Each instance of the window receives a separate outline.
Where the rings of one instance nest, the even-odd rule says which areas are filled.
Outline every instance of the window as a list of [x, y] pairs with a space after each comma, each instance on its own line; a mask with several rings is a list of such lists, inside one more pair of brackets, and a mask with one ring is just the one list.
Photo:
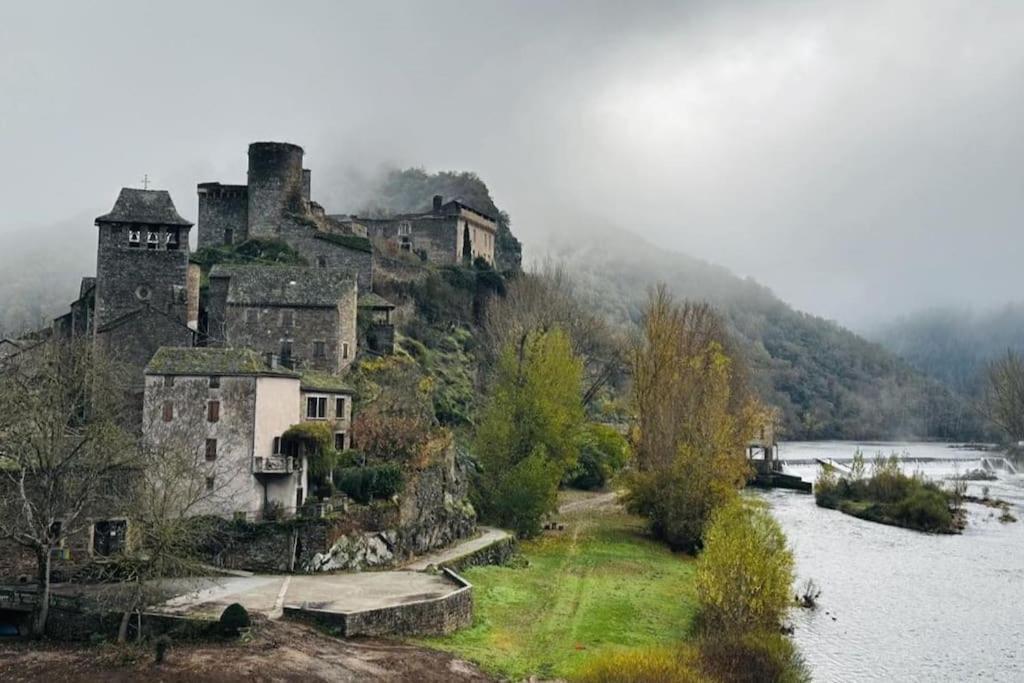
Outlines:
[[323, 396], [311, 396], [307, 398], [307, 408], [306, 415], [307, 419], [326, 419], [326, 404], [327, 398]]
[[141, 240], [141, 231], [136, 229], [128, 229], [128, 243], [130, 247], [139, 247]]
[[208, 422], [215, 423], [219, 421], [219, 413], [220, 401], [208, 401]]
[[229, 245], [233, 244], [233, 229], [228, 228], [224, 230], [224, 243]]
[[147, 239], [147, 249], [156, 249], [159, 245], [159, 233], [151, 231], [147, 231]]
[[174, 386], [175, 381], [175, 377], [172, 375], [168, 375], [163, 377], [163, 383], [164, 387], [169, 388]]
[[296, 507], [299, 508], [303, 505], [303, 494], [304, 493], [302, 488], [296, 488]]
[[343, 342], [342, 347], [342, 359], [349, 359], [349, 346], [348, 342]]
[[221, 380], [220, 376], [209, 376], [209, 388], [213, 389], [220, 388]]
[[206, 491], [211, 493], [214, 489], [215, 485], [215, 476], [207, 476], [205, 480]]
[[339, 451], [345, 450], [345, 432], [337, 432], [334, 436], [334, 448]]
[[102, 556], [110, 556], [118, 553], [123, 549], [127, 535], [127, 520], [102, 520], [93, 523], [93, 541], [92, 546], [94, 554]]
[[206, 461], [211, 462], [217, 459], [217, 439], [206, 439], [205, 453], [205, 457]]
[[398, 226], [398, 236], [409, 236], [411, 233], [411, 225], [407, 223], [403, 223]]
[[272, 455], [279, 455], [282, 453], [281, 448], [281, 444], [282, 440], [281, 437], [274, 437], [273, 441], [272, 450]]
[[282, 326], [289, 327], [294, 326], [294, 312], [290, 310], [283, 310], [281, 316], [281, 322]]
[[279, 355], [281, 363], [287, 366], [291, 366], [292, 348], [292, 340], [282, 340], [281, 345], [281, 351]]
[[246, 309], [245, 314], [245, 323], [258, 323], [259, 319], [259, 309]]
[[338, 397], [336, 400], [336, 410], [335, 414], [336, 418], [340, 420], [345, 418], [345, 405], [346, 399], [342, 397]]
[[179, 233], [177, 229], [170, 229], [165, 235], [165, 247], [169, 250], [177, 250], [179, 245]]
[[318, 258], [317, 256], [317, 263], [318, 267], [322, 268], [326, 268], [327, 266], [327, 258], [323, 256], [319, 256]]
[[63, 523], [60, 519], [51, 523], [48, 532], [49, 538], [57, 548], [63, 548], [65, 544], [65, 539], [63, 536]]
[[162, 417], [164, 422], [172, 422], [174, 415], [174, 405], [172, 401], [164, 401], [162, 408]]
[[325, 341], [313, 341], [313, 357], [317, 359], [322, 359], [326, 357], [325, 345]]

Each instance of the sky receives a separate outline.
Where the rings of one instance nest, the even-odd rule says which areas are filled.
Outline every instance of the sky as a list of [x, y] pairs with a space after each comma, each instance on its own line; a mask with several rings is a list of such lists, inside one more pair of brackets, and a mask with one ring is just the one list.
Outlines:
[[695, 255], [761, 281], [794, 306], [857, 328], [922, 308], [944, 305], [989, 307], [1024, 298], [1018, 288], [1024, 218], [1024, 2], [921, 0], [917, 2], [602, 2], [517, 1], [345, 2], [99, 2], [2, 3], [0, 15], [0, 236], [11, 255], [27, 230], [92, 229], [91, 218], [109, 210], [121, 186], [140, 186], [143, 174], [171, 192], [181, 214], [195, 220], [198, 181], [244, 182], [248, 142], [284, 139], [304, 146], [315, 197], [333, 213], [358, 209], [360, 182], [391, 166], [477, 171], [535, 257], [553, 237], [587, 240], [589, 224], [615, 224], [664, 248]]

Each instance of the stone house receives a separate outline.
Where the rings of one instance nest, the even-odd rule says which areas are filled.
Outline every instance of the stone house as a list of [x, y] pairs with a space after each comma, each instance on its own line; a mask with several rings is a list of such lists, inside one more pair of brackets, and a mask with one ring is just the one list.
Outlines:
[[283, 365], [338, 374], [346, 369], [355, 357], [357, 342], [357, 316], [358, 284], [347, 271], [338, 269], [285, 266], [239, 266], [217, 265], [211, 270], [207, 311], [208, 343], [212, 346], [243, 347], [278, 356]]
[[495, 218], [457, 200], [452, 200], [445, 203], [442, 196], [435, 195], [431, 209], [425, 212], [400, 215], [383, 219], [359, 218], [346, 218], [347, 223], [364, 227], [370, 238], [384, 242], [396, 250], [414, 253], [431, 262], [443, 264], [460, 264], [474, 261], [478, 256], [493, 265], [495, 261], [495, 248], [497, 233], [497, 223]]
[[269, 506], [279, 506], [285, 514], [295, 514], [309, 496], [309, 455], [291, 447], [284, 435], [290, 427], [307, 420], [328, 423], [335, 435], [335, 446], [343, 451], [349, 446], [348, 433], [351, 417], [352, 392], [336, 378], [314, 372], [305, 377], [250, 349], [192, 348], [166, 348], [160, 349], [147, 367], [143, 432], [145, 442], [155, 449], [173, 449], [178, 453], [192, 454], [210, 495], [202, 501], [203, 513], [227, 517], [260, 518]]
[[247, 183], [243, 185], [227, 185], [216, 182], [200, 183], [197, 187], [199, 200], [198, 219], [198, 248], [237, 244], [252, 238], [279, 239], [286, 241], [304, 257], [310, 266], [348, 270], [355, 277], [362, 288], [369, 291], [372, 284], [373, 257], [371, 244], [366, 237], [326, 215], [324, 208], [311, 199], [311, 171], [303, 168], [304, 150], [297, 145], [279, 142], [256, 142], [249, 145]]

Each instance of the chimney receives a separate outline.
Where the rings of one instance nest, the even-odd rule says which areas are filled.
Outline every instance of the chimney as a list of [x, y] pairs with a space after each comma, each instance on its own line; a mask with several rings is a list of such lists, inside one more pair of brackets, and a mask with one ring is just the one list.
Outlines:
[[443, 199], [442, 195], [433, 195], [433, 213], [440, 213], [442, 205]]
[[275, 354], [271, 353], [266, 353], [265, 355], [267, 367], [273, 370], [280, 369], [280, 365], [279, 356]]

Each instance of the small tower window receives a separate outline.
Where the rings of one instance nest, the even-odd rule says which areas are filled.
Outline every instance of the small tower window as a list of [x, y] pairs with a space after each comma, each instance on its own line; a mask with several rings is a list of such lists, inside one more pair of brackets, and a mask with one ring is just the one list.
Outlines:
[[128, 229], [128, 243], [129, 247], [139, 247], [141, 240], [141, 231], [133, 229]]
[[162, 418], [164, 422], [172, 422], [174, 415], [174, 405], [172, 401], [165, 401], [162, 406]]
[[210, 462], [217, 459], [217, 439], [206, 439], [205, 456], [206, 461]]
[[325, 342], [323, 341], [313, 341], [313, 357], [317, 359], [322, 359], [326, 357]]
[[233, 229], [228, 228], [224, 230], [224, 243], [229, 245], [233, 244]]
[[219, 421], [220, 407], [220, 401], [208, 401], [208, 422], [215, 423]]
[[147, 249], [156, 249], [159, 245], [159, 233], [151, 231], [147, 231]]
[[170, 229], [165, 236], [165, 247], [169, 250], [177, 250], [179, 247], [179, 233], [177, 229]]
[[349, 359], [349, 346], [348, 342], [343, 342], [342, 347], [342, 359]]

